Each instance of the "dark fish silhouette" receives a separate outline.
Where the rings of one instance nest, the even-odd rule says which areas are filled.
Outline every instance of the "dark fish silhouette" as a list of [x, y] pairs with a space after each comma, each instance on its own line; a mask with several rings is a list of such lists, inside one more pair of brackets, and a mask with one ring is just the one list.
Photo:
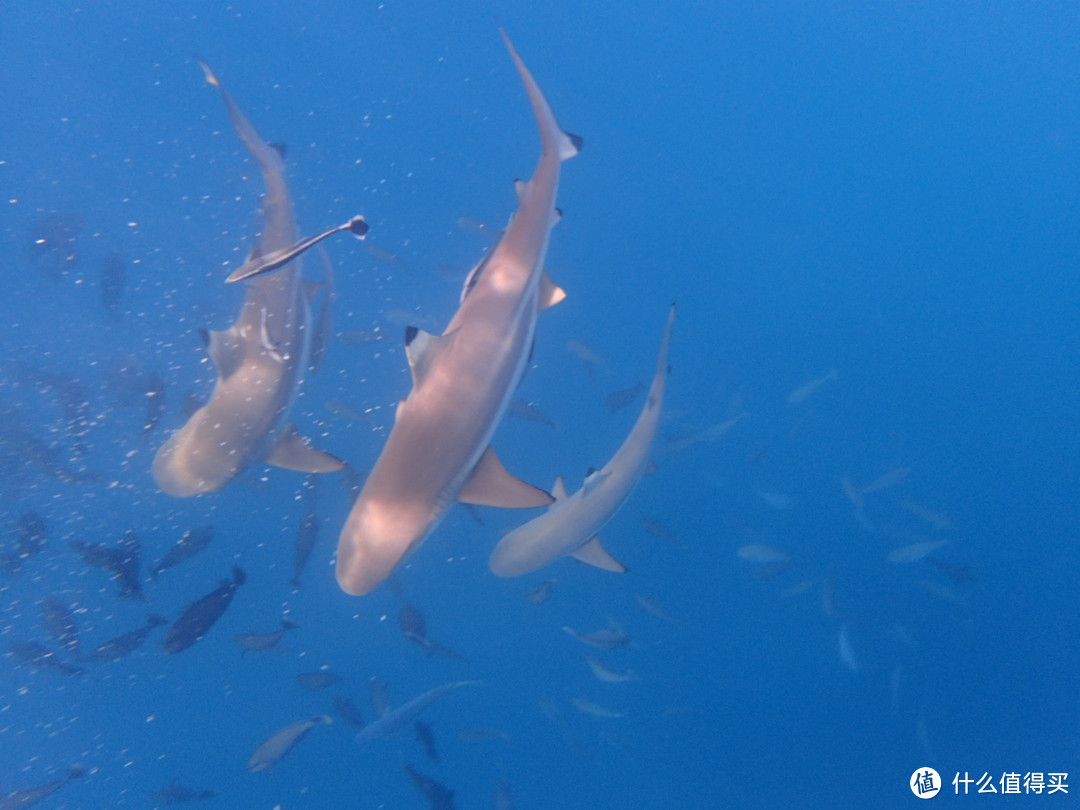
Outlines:
[[166, 787], [153, 792], [150, 796], [151, 800], [157, 804], [167, 806], [208, 800], [219, 795], [217, 791], [210, 790], [196, 791], [180, 784], [174, 780]]
[[75, 250], [75, 241], [82, 227], [82, 221], [76, 215], [52, 214], [37, 222], [31, 230], [29, 236], [29, 252], [35, 264], [52, 278], [57, 280], [75, 266], [79, 258]]
[[103, 260], [99, 285], [99, 293], [101, 302], [107, 311], [115, 317], [123, 294], [126, 276], [126, 264], [120, 255], [111, 251]]
[[422, 721], [418, 720], [414, 723], [414, 728], [417, 740], [421, 743], [427, 755], [432, 762], [439, 763], [440, 759], [435, 745], [433, 732], [430, 726]]
[[549, 427], [557, 431], [559, 425], [539, 410], [534, 404], [520, 398], [514, 398], [510, 402], [507, 408], [507, 415], [515, 417], [523, 420], [535, 422]]
[[302, 673], [296, 676], [296, 680], [299, 684], [312, 691], [318, 691], [327, 688], [335, 683], [338, 679], [337, 675], [328, 671], [321, 670], [312, 672]]
[[975, 577], [971, 569], [967, 566], [963, 564], [953, 562], [936, 556], [931, 555], [924, 558], [924, 562], [928, 563], [934, 567], [940, 572], [952, 580], [954, 583], [961, 584], [971, 583], [975, 581]]
[[403, 768], [410, 779], [434, 810], [455, 810], [454, 793], [444, 785], [432, 778], [414, 769], [407, 764], [403, 764]]
[[39, 553], [47, 539], [45, 527], [43, 520], [36, 512], [27, 511], [20, 516], [15, 529], [15, 535], [12, 543], [13, 549], [3, 555], [3, 562], [5, 570], [9, 573], [15, 574], [20, 571], [25, 561]]
[[39, 610], [46, 633], [53, 639], [59, 643], [62, 649], [76, 658], [80, 658], [78, 630], [74, 614], [68, 606], [50, 595], [40, 602]]
[[358, 706], [347, 695], [336, 695], [333, 700], [333, 708], [335, 713], [347, 723], [358, 730], [362, 728], [365, 724], [362, 713]]
[[234, 635], [234, 640], [242, 649], [242, 655], [248, 651], [263, 651], [275, 648], [283, 635], [288, 631], [298, 629], [300, 625], [289, 619], [283, 618], [281, 622], [281, 629], [268, 633], [246, 633]]
[[148, 617], [146, 626], [142, 627], [115, 637], [99, 645], [84, 656], [83, 660], [92, 663], [101, 663], [119, 660], [140, 647], [144, 642], [149, 633], [155, 628], [168, 623], [168, 620], [155, 614]]
[[86, 770], [80, 763], [71, 767], [65, 777], [36, 787], [17, 790], [12, 791], [0, 797], [0, 810], [13, 810], [30, 807], [40, 802], [65, 785], [70, 781], [80, 778], [85, 775]]
[[317, 541], [319, 529], [319, 521], [316, 513], [317, 497], [318, 493], [315, 475], [308, 475], [305, 479], [301, 491], [302, 516], [294, 548], [294, 574], [290, 584], [297, 590], [300, 586], [300, 578]]
[[172, 546], [162, 559], [150, 572], [150, 578], [154, 579], [162, 572], [189, 559], [207, 547], [214, 537], [215, 528], [212, 524], [189, 530]]
[[620, 410], [634, 403], [647, 388], [646, 384], [642, 381], [638, 381], [635, 385], [627, 388], [615, 391], [607, 395], [604, 400], [604, 404], [607, 409], [613, 412]]
[[63, 415], [66, 435], [71, 440], [73, 449], [78, 455], [86, 452], [84, 441], [89, 432], [92, 420], [90, 399], [87, 387], [82, 380], [67, 374], [29, 366], [21, 365], [15, 368], [15, 375], [19, 382], [34, 386], [44, 396], [54, 398]]
[[439, 644], [428, 636], [424, 617], [420, 611], [410, 603], [406, 603], [400, 609], [398, 615], [398, 624], [404, 636], [421, 647], [429, 657], [436, 657], [449, 658], [463, 661], [467, 660], [463, 655], [452, 649]]
[[47, 669], [63, 673], [71, 676], [81, 674], [85, 672], [83, 668], [60, 659], [54, 651], [36, 642], [20, 642], [14, 644], [9, 648], [10, 654], [36, 671]]
[[202, 639], [223, 614], [232, 600], [238, 587], [246, 582], [246, 575], [239, 566], [234, 565], [232, 570], [233, 580], [222, 580], [219, 587], [189, 605], [171, 627], [162, 643], [166, 653], [173, 654], [183, 651]]
[[121, 596], [146, 600], [143, 592], [140, 572], [141, 562], [141, 544], [136, 533], [128, 529], [115, 548], [100, 544], [91, 544], [72, 540], [71, 545], [82, 558], [89, 564], [109, 572], [120, 588]]
[[407, 638], [424, 646], [428, 643], [427, 639], [426, 622], [421, 612], [412, 604], [406, 603], [398, 610], [398, 621], [399, 627]]

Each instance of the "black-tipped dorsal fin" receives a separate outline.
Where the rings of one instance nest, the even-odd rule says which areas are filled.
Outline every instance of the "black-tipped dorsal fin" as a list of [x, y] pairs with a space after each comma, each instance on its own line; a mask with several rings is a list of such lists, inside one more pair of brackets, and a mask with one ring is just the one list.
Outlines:
[[623, 573], [627, 571], [626, 567], [609, 554], [601, 545], [597, 536], [593, 538], [573, 552], [571, 556], [579, 561], [598, 568], [616, 573]]
[[582, 493], [583, 497], [587, 495], [611, 475], [600, 470], [590, 467], [588, 472], [584, 480], [582, 488]]
[[453, 338], [453, 333], [442, 336], [433, 335], [414, 326], [407, 326], [405, 332], [405, 347], [412, 374], [414, 389], [421, 386], [434, 360], [438, 355], [452, 344]]
[[488, 447], [471, 473], [458, 497], [459, 501], [470, 504], [506, 508], [532, 508], [550, 505], [554, 499], [550, 494], [511, 475], [501, 463], [492, 449]]

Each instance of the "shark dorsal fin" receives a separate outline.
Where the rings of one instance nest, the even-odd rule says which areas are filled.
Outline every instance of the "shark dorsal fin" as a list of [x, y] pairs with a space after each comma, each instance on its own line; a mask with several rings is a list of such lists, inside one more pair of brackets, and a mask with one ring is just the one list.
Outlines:
[[560, 475], [554, 483], [552, 487], [551, 493], [557, 502], [566, 499], [568, 495], [564, 480]]
[[221, 378], [228, 379], [243, 364], [244, 342], [237, 327], [234, 326], [227, 330], [217, 330], [201, 329], [200, 333], [205, 347]]
[[458, 497], [459, 501], [470, 504], [506, 508], [532, 508], [550, 505], [554, 501], [550, 494], [511, 475], [501, 463], [492, 449], [488, 447], [476, 465]]
[[405, 340], [406, 352], [412, 373], [414, 388], [420, 388], [435, 357], [451, 345], [453, 340], [453, 333], [441, 336], [433, 335], [414, 326], [408, 326], [405, 332]]
[[553, 282], [545, 271], [541, 276], [538, 298], [539, 311], [543, 311], [559, 303], [567, 297], [565, 291]]
[[308, 440], [299, 433], [294, 424], [290, 423], [284, 428], [265, 459], [266, 463], [286, 469], [309, 473], [324, 473], [340, 471], [345, 464], [339, 459], [311, 445]]
[[627, 571], [626, 567], [609, 554], [601, 545], [597, 536], [593, 538], [573, 552], [571, 556], [581, 562], [615, 573], [623, 573]]

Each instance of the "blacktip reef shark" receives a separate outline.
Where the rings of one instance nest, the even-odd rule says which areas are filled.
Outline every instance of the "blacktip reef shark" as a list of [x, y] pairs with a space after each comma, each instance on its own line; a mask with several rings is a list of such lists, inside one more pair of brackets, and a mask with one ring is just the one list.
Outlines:
[[541, 155], [531, 180], [516, 182], [518, 210], [496, 244], [466, 278], [459, 308], [441, 337], [408, 326], [405, 339], [414, 384], [407, 399], [399, 403], [393, 429], [342, 530], [337, 551], [336, 575], [341, 588], [354, 596], [369, 593], [434, 530], [454, 502], [513, 508], [528, 508], [551, 504], [550, 494], [510, 476], [490, 448], [490, 440], [528, 364], [539, 313], [565, 298], [565, 293], [548, 278], [543, 268], [551, 228], [559, 219], [555, 204], [562, 162], [578, 154], [582, 139], [562, 131], [542, 92], [503, 30], [499, 29], [527, 91], [540, 129]]
[[644, 406], [628, 436], [614, 456], [603, 468], [588, 475], [581, 489], [570, 497], [561, 476], [551, 489], [556, 501], [546, 512], [505, 535], [495, 547], [489, 561], [490, 570], [500, 577], [515, 577], [535, 571], [566, 555], [603, 569], [621, 573], [627, 570], [600, 545], [597, 534], [626, 501], [631, 491], [649, 467], [651, 450], [659, 424], [668, 373], [668, 359], [671, 331], [675, 318], [675, 307], [671, 306], [659, 353], [656, 371]]
[[344, 462], [310, 445], [286, 419], [310, 361], [311, 339], [309, 298], [312, 292], [304, 286], [299, 255], [309, 244], [297, 250], [298, 229], [295, 213], [284, 175], [284, 160], [280, 151], [264, 141], [206, 64], [199, 62], [208, 83], [220, 90], [235, 130], [260, 167], [267, 191], [263, 202], [264, 229], [248, 267], [254, 264], [280, 270], [247, 280], [244, 302], [236, 322], [227, 330], [201, 332], [219, 375], [211, 397], [159, 450], [152, 465], [153, 478], [161, 490], [173, 496], [186, 497], [220, 490], [244, 468], [258, 461], [298, 471], [323, 473], [341, 470]]

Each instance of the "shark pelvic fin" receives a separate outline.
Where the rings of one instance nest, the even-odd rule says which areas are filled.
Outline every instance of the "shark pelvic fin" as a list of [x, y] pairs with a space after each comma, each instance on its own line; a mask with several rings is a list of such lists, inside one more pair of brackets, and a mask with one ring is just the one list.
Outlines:
[[573, 552], [571, 556], [579, 561], [607, 571], [618, 573], [623, 573], [627, 571], [626, 567], [609, 554], [601, 545], [597, 536], [593, 538]]
[[290, 423], [283, 430], [280, 436], [271, 449], [265, 460], [268, 464], [290, 470], [311, 473], [326, 473], [340, 471], [344, 466], [344, 462], [329, 454], [312, 446], [309, 441], [298, 432], [294, 424]]
[[554, 500], [550, 494], [511, 475], [500, 462], [492, 448], [488, 447], [467, 480], [457, 499], [463, 503], [504, 508], [532, 508], [550, 505]]
[[201, 329], [200, 333], [205, 347], [221, 378], [226, 380], [243, 364], [244, 342], [238, 330], [235, 326], [227, 330], [217, 330]]

